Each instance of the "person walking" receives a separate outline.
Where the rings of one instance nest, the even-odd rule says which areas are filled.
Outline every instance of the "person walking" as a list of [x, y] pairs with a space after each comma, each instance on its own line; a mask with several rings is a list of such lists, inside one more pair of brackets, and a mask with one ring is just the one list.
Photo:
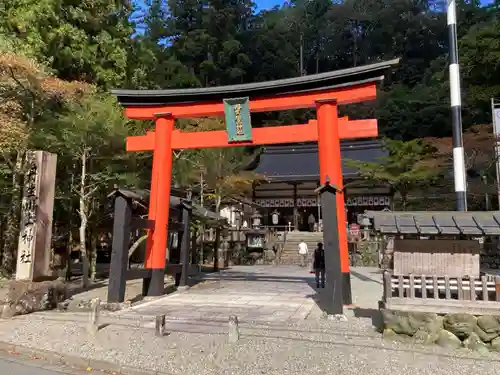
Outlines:
[[298, 246], [299, 250], [300, 261], [300, 265], [301, 267], [305, 267], [307, 263], [308, 246], [307, 245], [302, 239]]
[[320, 281], [321, 283], [321, 288], [325, 288], [325, 256], [323, 247], [323, 243], [318, 243], [314, 253], [313, 268], [315, 272], [316, 287], [320, 289]]

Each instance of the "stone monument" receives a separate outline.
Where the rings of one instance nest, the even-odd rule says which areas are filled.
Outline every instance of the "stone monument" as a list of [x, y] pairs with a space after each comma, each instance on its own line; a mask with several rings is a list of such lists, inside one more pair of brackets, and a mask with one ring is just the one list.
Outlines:
[[55, 182], [57, 155], [43, 151], [29, 151], [26, 156], [26, 173], [24, 179], [24, 186], [22, 202], [22, 207], [16, 271], [16, 280], [39, 281], [51, 276], [50, 271], [52, 224], [55, 190]]

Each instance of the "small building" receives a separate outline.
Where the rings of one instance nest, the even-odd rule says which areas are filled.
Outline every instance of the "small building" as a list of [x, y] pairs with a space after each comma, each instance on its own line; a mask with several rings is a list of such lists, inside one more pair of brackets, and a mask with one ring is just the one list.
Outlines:
[[[319, 174], [318, 151], [317, 143], [302, 143], [266, 147], [260, 157], [255, 172], [266, 177], [267, 181], [254, 186], [253, 193], [253, 202], [262, 207], [263, 225], [283, 230], [287, 227], [305, 232], [310, 228], [309, 223], [311, 214], [315, 219], [315, 223], [321, 223], [321, 209], [319, 197], [314, 191], [319, 185]], [[347, 218], [349, 223], [357, 223], [357, 216], [367, 210], [381, 210], [392, 207], [393, 192], [390, 187], [380, 184], [374, 184], [359, 177], [356, 170], [346, 165], [347, 159], [369, 162], [374, 162], [387, 155], [380, 142], [374, 138], [369, 140], [341, 141], [341, 153], [343, 161], [343, 173]]]

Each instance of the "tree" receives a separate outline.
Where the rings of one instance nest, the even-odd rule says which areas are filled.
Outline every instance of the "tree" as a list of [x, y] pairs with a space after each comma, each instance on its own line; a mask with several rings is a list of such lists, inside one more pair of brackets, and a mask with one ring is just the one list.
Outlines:
[[[496, 171], [496, 166], [497, 158], [494, 147], [495, 143], [495, 139], [491, 125], [476, 125], [471, 127], [463, 133], [464, 154], [465, 160], [465, 167], [468, 179], [467, 186], [467, 194], [473, 201], [470, 207], [480, 207], [484, 208], [483, 203], [486, 199], [486, 203], [487, 208], [492, 207], [489, 203], [489, 194], [497, 194]], [[448, 172], [445, 176], [450, 187], [452, 183], [453, 149], [451, 137], [435, 138], [429, 138], [424, 140], [436, 150], [429, 164], [432, 165], [440, 165], [446, 167]]]
[[5, 223], [3, 239], [2, 263], [3, 271], [9, 274], [14, 271], [16, 255], [21, 208], [21, 188], [24, 175], [26, 171], [25, 162], [26, 151], [30, 148], [32, 139], [38, 130], [38, 125], [44, 118], [81, 97], [88, 88], [85, 84], [78, 82], [71, 82], [63, 81], [49, 74], [44, 66], [20, 53], [14, 53], [16, 42], [0, 37], [0, 143], [0, 156], [4, 165], [0, 174], [3, 178], [6, 189], [6, 198], [8, 209], [5, 215]]
[[384, 139], [384, 147], [389, 154], [385, 157], [380, 158], [378, 162], [364, 162], [353, 160], [348, 160], [347, 163], [358, 170], [359, 175], [369, 181], [380, 183], [385, 183], [400, 195], [403, 211], [407, 206], [409, 193], [436, 183], [442, 174], [442, 169], [436, 166], [430, 168], [426, 161], [435, 150], [420, 139], [405, 142], [396, 140]]
[[70, 0], [14, 0], [3, 3], [0, 12], [1, 25], [0, 30], [10, 35], [15, 35], [30, 55], [56, 71], [59, 78], [71, 81], [76, 80], [94, 83], [107, 87], [117, 86], [125, 80], [128, 48], [133, 30], [129, 18], [133, 9], [129, 0], [92, 0], [76, 3]]
[[466, 120], [473, 124], [479, 124], [491, 121], [491, 117], [490, 102], [491, 98], [496, 98], [500, 97], [500, 66], [498, 62], [500, 58], [500, 20], [495, 19], [488, 22], [474, 25], [460, 41], [459, 45], [461, 61], [461, 71], [463, 75], [464, 89], [465, 94], [464, 112]]
[[[128, 130], [126, 121], [114, 98], [107, 94], [94, 93], [85, 97], [77, 103], [73, 103], [67, 110], [58, 116], [54, 124], [39, 136], [46, 142], [60, 155], [79, 169], [75, 176], [75, 187], [73, 191], [78, 197], [78, 214], [80, 219], [79, 238], [83, 267], [83, 283], [86, 287], [89, 282], [89, 252], [87, 248], [88, 237], [87, 230], [90, 218], [97, 213], [103, 213], [98, 209], [103, 206], [102, 196], [109, 192], [114, 184], [122, 182], [129, 183], [134, 182], [135, 177], [133, 173], [127, 172], [128, 167], [124, 144]], [[92, 278], [95, 278], [95, 263], [96, 253], [90, 256], [92, 262], [90, 272]]]
[[[224, 201], [230, 197], [246, 195], [252, 190], [253, 183], [264, 178], [263, 177], [246, 170], [251, 160], [255, 159], [255, 153], [240, 147], [230, 147], [228, 148], [219, 148], [183, 151], [177, 154], [174, 164], [174, 181], [181, 186], [192, 186], [198, 184], [203, 184], [203, 199], [204, 205], [208, 204], [219, 214]], [[226, 128], [224, 122], [217, 118], [203, 118], [205, 119], [182, 121], [179, 125], [184, 131], [207, 131], [222, 130]], [[214, 249], [214, 268], [218, 268], [218, 249]], [[220, 233], [218, 227], [215, 234], [219, 239]]]

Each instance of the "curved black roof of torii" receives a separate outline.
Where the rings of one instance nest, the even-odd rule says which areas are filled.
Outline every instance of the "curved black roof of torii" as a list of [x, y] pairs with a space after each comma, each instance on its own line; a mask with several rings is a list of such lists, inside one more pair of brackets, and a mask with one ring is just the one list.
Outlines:
[[246, 97], [254, 98], [266, 96], [292, 94], [304, 92], [311, 92], [329, 89], [353, 86], [366, 83], [383, 81], [385, 72], [399, 63], [398, 59], [334, 71], [279, 80], [233, 85], [199, 88], [156, 90], [137, 90], [115, 89], [110, 92], [117, 97], [122, 106], [143, 106], [166, 105], [183, 104], [221, 100], [225, 98]]

